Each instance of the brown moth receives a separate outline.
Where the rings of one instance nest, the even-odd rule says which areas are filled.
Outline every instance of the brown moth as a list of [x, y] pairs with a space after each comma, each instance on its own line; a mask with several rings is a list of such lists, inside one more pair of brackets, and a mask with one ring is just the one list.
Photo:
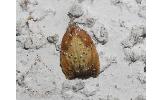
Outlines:
[[65, 74], [66, 78], [69, 79], [79, 78], [84, 79], [91, 77], [97, 77], [99, 73], [100, 68], [98, 67], [100, 66], [99, 61], [99, 56], [97, 52], [96, 48], [91, 38], [87, 33], [86, 31], [82, 29], [78, 26], [75, 24], [70, 24], [67, 29], [66, 32], [63, 37], [61, 45], [60, 60], [60, 65], [64, 74]]

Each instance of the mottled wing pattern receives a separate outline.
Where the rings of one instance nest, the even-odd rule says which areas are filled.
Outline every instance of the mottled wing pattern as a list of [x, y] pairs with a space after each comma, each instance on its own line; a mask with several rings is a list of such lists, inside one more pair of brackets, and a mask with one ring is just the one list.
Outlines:
[[60, 62], [61, 67], [63, 72], [65, 75], [67, 79], [71, 79], [78, 78], [85, 79], [91, 77], [97, 77], [99, 73], [99, 57], [95, 46], [91, 38], [87, 33], [87, 32], [82, 29], [78, 26], [74, 25], [76, 24], [71, 24], [67, 29], [67, 30], [63, 37], [61, 45]]

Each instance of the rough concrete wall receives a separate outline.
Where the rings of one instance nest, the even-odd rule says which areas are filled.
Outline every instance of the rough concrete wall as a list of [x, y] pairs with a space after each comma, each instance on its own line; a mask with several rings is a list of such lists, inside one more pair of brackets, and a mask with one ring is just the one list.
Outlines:
[[[145, 52], [146, 38], [145, 24], [146, 18], [145, 11], [146, 9], [145, 0], [17, 0], [17, 20], [16, 18], [17, 25], [16, 29], [17, 57], [17, 68], [16, 72], [17, 76], [16, 83], [17, 81], [17, 100], [145, 100], [146, 82], [146, 56]], [[100, 59], [101, 68], [99, 76], [96, 78], [91, 78], [84, 80], [79, 79], [71, 80], [66, 79], [60, 67], [60, 44], [69, 22], [72, 17], [75, 17], [74, 21], [82, 28], [87, 31], [95, 43]]]

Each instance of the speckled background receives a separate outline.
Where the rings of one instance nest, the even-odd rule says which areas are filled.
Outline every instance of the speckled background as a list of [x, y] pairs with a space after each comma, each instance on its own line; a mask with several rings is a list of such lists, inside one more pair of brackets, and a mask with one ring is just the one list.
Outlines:
[[[16, 54], [16, 70], [17, 78], [16, 76], [17, 90], [16, 88], [17, 96], [17, 100], [146, 100], [146, 53], [145, 49], [146, 41], [146, 13], [146, 0], [16, 0], [17, 7], [16, 30]], [[93, 40], [99, 54], [101, 72], [97, 78], [91, 78], [84, 80], [79, 79], [69, 80], [66, 79], [60, 67], [60, 46], [62, 38], [70, 21], [69, 14], [72, 16], [80, 16], [74, 20], [80, 27], [87, 31]]]

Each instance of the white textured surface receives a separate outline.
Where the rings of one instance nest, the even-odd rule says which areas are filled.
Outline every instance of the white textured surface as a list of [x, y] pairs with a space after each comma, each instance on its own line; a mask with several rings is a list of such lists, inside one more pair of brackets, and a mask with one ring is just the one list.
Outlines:
[[[17, 31], [16, 35], [17, 47], [17, 100], [145, 100], [145, 96], [146, 76], [144, 69], [146, 63], [145, 46], [145, 35], [146, 37], [145, 28], [145, 0], [17, 0]], [[81, 17], [75, 19], [74, 21], [87, 31], [94, 41], [98, 50], [100, 59], [101, 71], [100, 75], [96, 78], [91, 78], [84, 80], [77, 79], [73, 80], [67, 80], [61, 70], [59, 61], [60, 59], [59, 54], [59, 50], [62, 37], [65, 32], [67, 27], [70, 20], [68, 16], [68, 11], [72, 16], [76, 15]]]

